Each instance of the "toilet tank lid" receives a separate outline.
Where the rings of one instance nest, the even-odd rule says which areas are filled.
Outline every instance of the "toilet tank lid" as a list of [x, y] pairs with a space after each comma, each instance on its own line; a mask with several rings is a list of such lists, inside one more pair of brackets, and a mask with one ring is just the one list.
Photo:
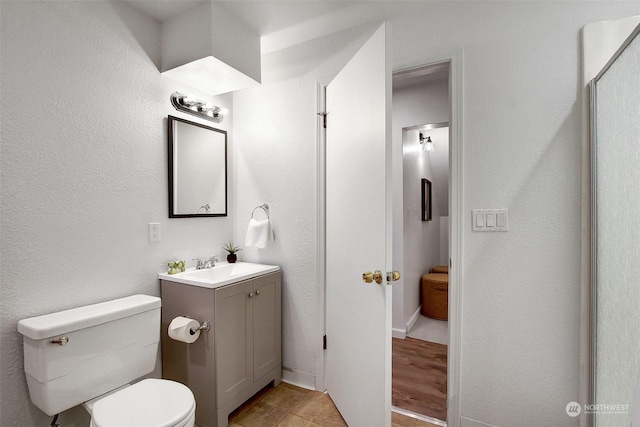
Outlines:
[[21, 320], [18, 323], [18, 332], [32, 339], [44, 339], [86, 328], [155, 309], [161, 306], [161, 298], [145, 295], [133, 295], [128, 297], [80, 307]]

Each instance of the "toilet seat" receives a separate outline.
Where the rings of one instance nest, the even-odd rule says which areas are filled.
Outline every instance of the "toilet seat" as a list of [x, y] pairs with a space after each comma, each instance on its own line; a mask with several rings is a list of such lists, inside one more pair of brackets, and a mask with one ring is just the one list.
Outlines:
[[96, 401], [93, 405], [92, 412], [91, 427], [180, 427], [193, 426], [195, 415], [195, 400], [193, 394], [189, 388], [177, 382], [159, 379], [146, 379]]

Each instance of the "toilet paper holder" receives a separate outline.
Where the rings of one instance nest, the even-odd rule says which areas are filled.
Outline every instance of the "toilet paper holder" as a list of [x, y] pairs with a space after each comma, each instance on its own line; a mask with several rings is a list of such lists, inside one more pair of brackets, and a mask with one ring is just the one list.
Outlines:
[[189, 331], [191, 335], [195, 335], [197, 331], [209, 331], [211, 327], [210, 324], [211, 323], [207, 320], [206, 320], [200, 324], [199, 327], [195, 328], [190, 328], [190, 330]]

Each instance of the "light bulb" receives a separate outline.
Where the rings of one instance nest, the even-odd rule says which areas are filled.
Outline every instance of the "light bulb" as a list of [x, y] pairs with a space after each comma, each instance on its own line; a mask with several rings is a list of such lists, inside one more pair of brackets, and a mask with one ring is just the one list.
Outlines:
[[427, 139], [427, 140], [424, 145], [424, 149], [428, 152], [433, 152], [435, 151], [435, 147], [433, 142], [431, 140], [429, 136]]

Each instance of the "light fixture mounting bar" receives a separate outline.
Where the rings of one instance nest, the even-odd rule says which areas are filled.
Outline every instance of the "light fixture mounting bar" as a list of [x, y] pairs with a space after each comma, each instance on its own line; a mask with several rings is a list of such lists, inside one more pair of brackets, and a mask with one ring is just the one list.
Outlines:
[[174, 92], [170, 98], [172, 104], [176, 110], [184, 112], [219, 123], [223, 121], [224, 115], [222, 109], [209, 103], [198, 100], [193, 97], [178, 92]]

